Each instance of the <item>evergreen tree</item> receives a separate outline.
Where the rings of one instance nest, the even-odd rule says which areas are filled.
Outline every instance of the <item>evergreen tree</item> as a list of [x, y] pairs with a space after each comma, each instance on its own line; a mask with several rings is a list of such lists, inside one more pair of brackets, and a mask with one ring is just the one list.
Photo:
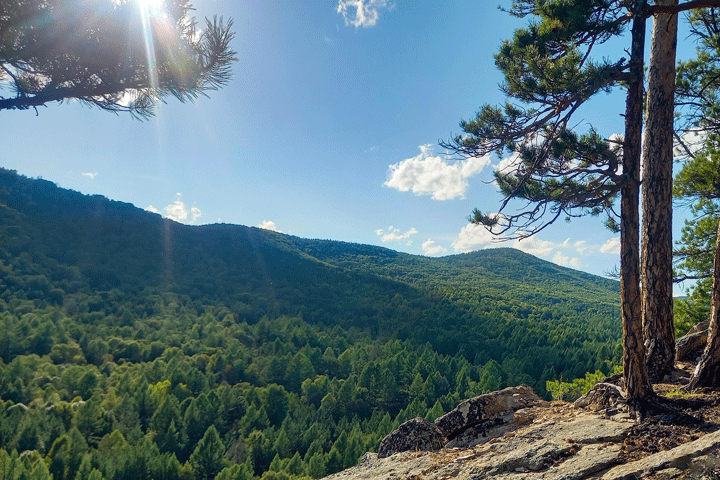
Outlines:
[[323, 477], [327, 474], [327, 470], [325, 454], [319, 453], [315, 453], [309, 460], [307, 463], [307, 469], [306, 471], [307, 475], [315, 479], [318, 479]]
[[[517, 30], [513, 39], [504, 43], [495, 59], [505, 77], [504, 92], [510, 100], [502, 107], [484, 106], [473, 120], [460, 122], [464, 133], [443, 145], [462, 156], [473, 157], [509, 151], [515, 161], [507, 170], [495, 172], [495, 179], [505, 197], [499, 212], [503, 213], [512, 199], [524, 200], [529, 207], [516, 215], [485, 214], [476, 209], [469, 220], [487, 227], [493, 233], [524, 238], [538, 232], [562, 216], [569, 218], [586, 214], [608, 214], [608, 225], [621, 231], [621, 298], [623, 322], [625, 388], [631, 405], [641, 408], [653, 394], [648, 374], [644, 347], [647, 342], [655, 376], [672, 367], [674, 347], [672, 323], [670, 232], [672, 149], [673, 85], [676, 20], [678, 12], [699, 7], [695, 2], [660, 1], [648, 6], [646, 1], [592, 0], [560, 1], [514, 0], [511, 14], [536, 19], [528, 27]], [[602, 138], [594, 129], [582, 135], [573, 130], [573, 114], [594, 96], [618, 86], [626, 88], [625, 134], [620, 147]], [[646, 208], [644, 233], [643, 284], [644, 292], [640, 289], [639, 260], [639, 171], [641, 146], [643, 67], [645, 20], [652, 15], [655, 21], [648, 103], [648, 134], [663, 137], [657, 142], [646, 142], [646, 158], [652, 156], [652, 168], [645, 168], [644, 197]], [[630, 58], [593, 59], [593, 50], [622, 33], [631, 25]], [[613, 207], [618, 194], [621, 199], [620, 225]], [[643, 308], [647, 317], [656, 316], [643, 324]]]
[[699, 279], [688, 301], [680, 304], [686, 307], [684, 311], [694, 317], [694, 321], [704, 320], [709, 313], [710, 327], [706, 348], [688, 386], [689, 390], [701, 386], [717, 386], [720, 382], [719, 326], [720, 292], [720, 247], [717, 243], [718, 219], [718, 199], [720, 195], [720, 157], [718, 151], [720, 119], [718, 95], [720, 91], [718, 52], [719, 24], [717, 18], [717, 9], [693, 11], [690, 15], [691, 30], [700, 40], [697, 50], [697, 58], [680, 64], [678, 79], [679, 104], [688, 110], [687, 117], [688, 130], [701, 133], [700, 138], [705, 137], [705, 151], [694, 152], [697, 145], [689, 145], [680, 138], [688, 159], [676, 178], [674, 194], [690, 204], [693, 218], [687, 222], [683, 231], [683, 244], [679, 252], [680, 256], [679, 271], [686, 277]]
[[253, 480], [253, 475], [251, 470], [249, 470], [245, 464], [235, 464], [225, 468], [214, 478], [217, 480]]
[[76, 428], [72, 428], [68, 433], [61, 436], [54, 442], [47, 456], [48, 468], [54, 479], [61, 480], [74, 480], [84, 456], [88, 449], [88, 446], [83, 437]]
[[[75, 2], [34, 0], [25, 2], [3, 0], [0, 4], [0, 30], [3, 34], [0, 40], [0, 83], [13, 94], [0, 99], [0, 109], [27, 109], [72, 98], [89, 105], [113, 112], [127, 111], [140, 118], [151, 116], [156, 103], [171, 94], [182, 101], [191, 100], [208, 90], [215, 89], [227, 83], [234, 54], [229, 45], [233, 37], [231, 30], [232, 22], [206, 20], [202, 32], [198, 31], [195, 21], [187, 15], [193, 8], [188, 0], [169, 0], [163, 3], [162, 14], [148, 18], [157, 13], [132, 1], [121, 1], [109, 6], [106, 0]], [[154, 52], [147, 51], [146, 38], [153, 38]]]
[[273, 384], [264, 390], [263, 401], [263, 405], [267, 413], [268, 420], [270, 421], [271, 425], [279, 426], [282, 422], [287, 414], [289, 402], [289, 395], [283, 387]]
[[279, 472], [283, 470], [282, 465], [283, 467], [283, 463], [281, 458], [279, 454], [276, 453], [268, 468], [268, 471], [273, 472]]
[[[623, 321], [625, 387], [631, 406], [653, 394], [644, 359], [638, 266], [639, 224], [638, 209], [643, 57], [646, 7], [646, 1], [625, 2], [596, 0], [556, 1], [537, 3], [533, 0], [519, 0], [513, 3], [512, 14], [521, 17], [532, 15], [539, 20], [517, 31], [513, 39], [504, 43], [496, 57], [496, 63], [505, 75], [504, 93], [511, 99], [502, 108], [483, 106], [474, 120], [460, 122], [464, 133], [445, 145], [461, 155], [478, 157], [494, 151], [508, 151], [518, 159], [512, 169], [495, 172], [496, 181], [505, 196], [500, 213], [512, 199], [524, 199], [531, 207], [519, 214], [505, 216], [484, 214], [476, 209], [470, 221], [484, 225], [497, 234], [513, 233], [521, 237], [531, 236], [561, 217], [606, 213], [611, 224], [616, 225], [613, 205], [617, 194], [621, 195], [621, 298]], [[599, 93], [621, 84], [627, 87], [626, 130], [622, 150], [605, 141], [594, 129], [581, 136], [571, 129], [573, 115], [579, 107]], [[591, 57], [593, 49], [620, 34], [628, 23], [632, 21], [632, 40], [630, 60], [596, 60]]]
[[[653, 26], [648, 77], [645, 130], [643, 144], [642, 217], [643, 215], [641, 266], [643, 332], [645, 341], [648, 372], [652, 380], [657, 381], [674, 368], [675, 352], [674, 324], [673, 320], [672, 225], [673, 143], [674, 126], [675, 58], [677, 39], [678, 15], [657, 13], [653, 18]], [[678, 0], [656, 0], [656, 6], [678, 7]]]
[[432, 408], [426, 413], [425, 419], [433, 423], [436, 419], [445, 414], [445, 412], [439, 400], [437, 400]]
[[74, 423], [77, 428], [84, 436], [88, 444], [95, 446], [105, 434], [109, 433], [109, 423], [105, 417], [105, 413], [100, 404], [101, 400], [99, 396], [95, 395], [86, 402], [79, 406], [74, 418]]
[[223, 457], [225, 452], [225, 447], [223, 443], [220, 439], [215, 426], [211, 425], [208, 429], [203, 437], [198, 443], [191, 456], [189, 461], [192, 466], [198, 480], [204, 480], [213, 479], [224, 467]]
[[674, 182], [674, 194], [682, 202], [688, 205], [691, 216], [685, 223], [676, 256], [678, 260], [676, 273], [681, 281], [696, 280], [687, 298], [676, 302], [677, 320], [687, 324], [685, 329], [710, 317], [710, 293], [712, 282], [713, 254], [717, 230], [717, 223], [720, 216], [720, 172], [718, 168], [720, 157], [717, 147], [720, 138], [712, 132], [707, 139], [705, 149], [696, 153], [684, 163]]
[[296, 451], [286, 466], [285, 470], [291, 475], [298, 476], [304, 473], [304, 468], [300, 454]]
[[88, 480], [93, 470], [92, 461], [92, 455], [88, 453], [83, 456], [80, 466], [74, 480]]

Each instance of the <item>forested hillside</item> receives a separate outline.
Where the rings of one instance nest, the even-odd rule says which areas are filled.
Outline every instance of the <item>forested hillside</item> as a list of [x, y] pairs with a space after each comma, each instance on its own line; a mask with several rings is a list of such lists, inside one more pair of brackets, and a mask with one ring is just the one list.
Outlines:
[[26, 178], [0, 168], [0, 465], [11, 465], [34, 478], [74, 479], [167, 478], [265, 478], [318, 477], [351, 465], [401, 421], [417, 416], [437, 417], [468, 397], [512, 384], [529, 383], [544, 395], [546, 380], [574, 378], [595, 370], [609, 371], [618, 357], [620, 332], [617, 283], [563, 268], [512, 249], [498, 249], [440, 258], [419, 257], [377, 247], [322, 240], [307, 240], [255, 228], [230, 225], [186, 226], [122, 203], [58, 188], [52, 182]]

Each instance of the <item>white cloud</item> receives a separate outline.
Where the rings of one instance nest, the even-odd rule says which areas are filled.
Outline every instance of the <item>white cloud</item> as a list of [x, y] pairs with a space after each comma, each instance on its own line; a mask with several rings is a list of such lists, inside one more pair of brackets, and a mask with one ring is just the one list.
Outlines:
[[584, 240], [573, 242], [570, 238], [558, 243], [542, 239], [534, 236], [523, 239], [507, 240], [502, 241], [495, 237], [483, 226], [470, 223], [463, 227], [457, 238], [451, 245], [457, 253], [464, 253], [491, 247], [506, 246], [514, 248], [534, 256], [547, 259], [559, 265], [578, 269], [582, 268], [582, 262], [572, 254], [588, 254], [598, 250], [600, 246], [588, 246]]
[[616, 254], [620, 254], [620, 237], [616, 237], [608, 240], [600, 247], [600, 252], [605, 253]]
[[514, 170], [521, 162], [518, 153], [514, 153], [500, 160], [497, 165], [494, 166], [494, 170], [498, 171], [502, 173], [508, 173]]
[[485, 248], [492, 244], [497, 242], [496, 238], [483, 226], [470, 223], [462, 228], [457, 238], [452, 244], [452, 246], [456, 252], [464, 253]]
[[559, 251], [557, 251], [553, 257], [552, 262], [558, 265], [577, 269], [581, 269], [582, 265], [577, 257], [570, 257], [564, 254]]
[[386, 232], [382, 229], [375, 230], [376, 234], [381, 237], [381, 241], [385, 243], [388, 242], [401, 242], [405, 241], [408, 245], [412, 244], [411, 236], [416, 234], [419, 232], [414, 228], [412, 228], [403, 233], [400, 233], [400, 229], [390, 226]]
[[534, 256], [548, 256], [554, 249], [562, 246], [562, 244], [556, 244], [550, 241], [540, 239], [534, 236], [523, 239], [518, 239], [513, 242], [512, 247]]
[[164, 217], [180, 223], [189, 224], [195, 223], [202, 215], [201, 210], [197, 207], [192, 207], [188, 208], [180, 198], [181, 194], [177, 193], [178, 198], [171, 204], [165, 207], [162, 212], [150, 204], [146, 209], [146, 210], [151, 212], [160, 214]]
[[675, 140], [674, 151], [675, 158], [686, 158], [688, 155], [686, 148], [694, 155], [705, 147], [707, 140], [707, 133], [702, 131], [687, 131], [681, 135], [681, 140], [685, 147], [681, 146], [677, 139]]
[[284, 233], [282, 231], [278, 229], [273, 221], [264, 220], [262, 223], [257, 226], [259, 228], [268, 230], [280, 233]]
[[94, 180], [95, 178], [98, 174], [97, 172], [82, 172], [81, 175], [89, 178]]
[[423, 242], [422, 247], [424, 253], [429, 256], [436, 255], [444, 253], [448, 250], [440, 245], [436, 245], [434, 241], [430, 239], [426, 240], [428, 241]]
[[584, 254], [592, 249], [592, 246], [588, 245], [586, 241], [584, 240], [579, 240], [581, 241], [576, 241], [573, 246], [574, 246], [575, 250], [580, 254]]
[[386, 10], [391, 10], [394, 6], [394, 2], [387, 0], [339, 0], [337, 7], [336, 12], [342, 14], [346, 26], [363, 27], [372, 27], [377, 23], [381, 11]]
[[453, 163], [448, 163], [448, 159], [433, 155], [432, 147], [428, 144], [419, 147], [421, 151], [419, 155], [389, 166], [389, 172], [387, 180], [383, 185], [403, 192], [410, 191], [418, 195], [432, 195], [433, 200], [450, 200], [458, 197], [463, 198], [468, 187], [468, 178], [482, 171], [490, 162], [489, 156], [471, 158]]

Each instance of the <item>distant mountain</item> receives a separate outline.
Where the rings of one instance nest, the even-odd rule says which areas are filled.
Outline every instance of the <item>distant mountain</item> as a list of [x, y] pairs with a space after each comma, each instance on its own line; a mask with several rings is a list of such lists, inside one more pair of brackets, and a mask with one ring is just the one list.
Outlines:
[[276, 478], [306, 480], [348, 468], [402, 422], [420, 416], [432, 421], [465, 399], [510, 385], [529, 384], [545, 397], [547, 380], [569, 380], [597, 370], [607, 373], [620, 360], [618, 283], [557, 266], [512, 249], [489, 250], [440, 258], [414, 256], [379, 247], [323, 240], [309, 240], [254, 228], [231, 225], [186, 226], [126, 204], [59, 188], [54, 183], [0, 169], [0, 463], [27, 478], [213, 478]]
[[250, 325], [265, 317], [301, 315], [310, 324], [360, 329], [376, 338], [409, 340], [430, 345], [440, 354], [459, 354], [480, 366], [491, 359], [503, 364], [512, 378], [536, 384], [561, 375], [566, 379], [603, 367], [616, 355], [620, 332], [618, 282], [564, 268], [513, 249], [495, 249], [437, 258], [409, 255], [380, 247], [324, 240], [309, 240], [256, 228], [223, 224], [192, 226], [180, 224], [124, 203], [62, 189], [51, 182], [17, 175], [14, 171], [0, 170], [0, 259], [13, 266], [13, 277], [0, 276], [0, 292], [21, 290], [27, 298], [63, 304], [75, 296], [111, 292], [137, 303], [158, 292], [171, 292], [203, 304], [224, 305]]

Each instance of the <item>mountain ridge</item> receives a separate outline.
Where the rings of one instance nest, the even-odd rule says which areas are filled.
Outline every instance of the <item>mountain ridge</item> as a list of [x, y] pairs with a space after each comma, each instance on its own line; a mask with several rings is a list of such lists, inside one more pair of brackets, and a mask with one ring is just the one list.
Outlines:
[[219, 478], [309, 480], [353, 466], [364, 452], [376, 450], [382, 437], [407, 420], [421, 415], [431, 421], [454, 408], [461, 400], [524, 382], [548, 399], [546, 382], [580, 377], [589, 371], [611, 372], [620, 357], [620, 323], [617, 282], [566, 269], [514, 250], [500, 249], [436, 258], [415, 256], [375, 246], [296, 237], [252, 227], [221, 224], [186, 226], [125, 203], [63, 189], [46, 180], [30, 179], [0, 168], [0, 461], [12, 463], [19, 470], [44, 469], [57, 478], [76, 478], [76, 470], [96, 468], [106, 480], [133, 478], [193, 478], [193, 463], [210, 441], [225, 453], [212, 465]]
[[[0, 170], [0, 210], [5, 259], [27, 252], [44, 272], [55, 295], [114, 290], [139, 295], [142, 287], [171, 291], [204, 301], [219, 301], [253, 323], [264, 316], [301, 315], [311, 323], [360, 329], [387, 338], [411, 338], [420, 343], [430, 342], [443, 355], [461, 352], [471, 361], [482, 364], [493, 358], [501, 363], [513, 350], [526, 348], [546, 356], [553, 350], [547, 365], [566, 378], [599, 368], [608, 369], [606, 361], [616, 355], [620, 331], [617, 282], [556, 265], [513, 249], [493, 249], [434, 258], [393, 251], [384, 247], [328, 240], [311, 240], [258, 228], [226, 224], [184, 225], [124, 203], [60, 188], [50, 181], [25, 178], [9, 170]], [[543, 372], [525, 364], [518, 380], [530, 381], [542, 391]], [[598, 354], [584, 353], [581, 359], [567, 347], [585, 343]], [[577, 358], [572, 373], [567, 371], [568, 358]]]

